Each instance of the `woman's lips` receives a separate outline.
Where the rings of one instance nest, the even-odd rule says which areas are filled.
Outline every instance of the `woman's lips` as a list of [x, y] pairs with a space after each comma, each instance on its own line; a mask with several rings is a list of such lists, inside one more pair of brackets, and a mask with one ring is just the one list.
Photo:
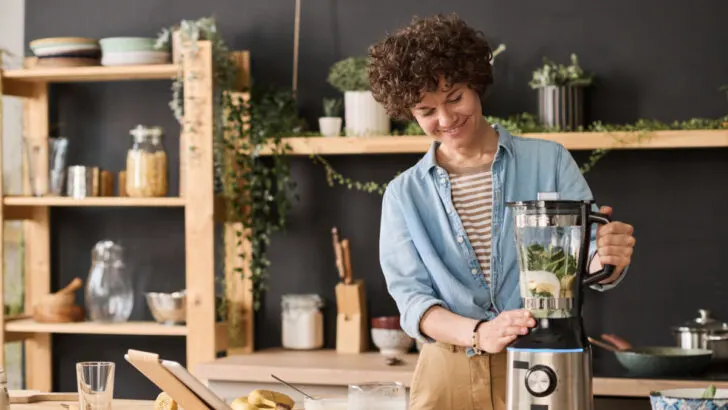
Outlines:
[[441, 130], [441, 134], [447, 135], [450, 136], [455, 136], [460, 132], [467, 121], [467, 120], [454, 127], [449, 128], [446, 130]]

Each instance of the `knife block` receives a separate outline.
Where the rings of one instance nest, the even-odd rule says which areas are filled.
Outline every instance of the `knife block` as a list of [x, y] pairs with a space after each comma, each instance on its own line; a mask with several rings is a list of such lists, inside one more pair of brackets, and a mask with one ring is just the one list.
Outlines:
[[348, 285], [342, 282], [338, 283], [335, 288], [337, 312], [336, 347], [337, 353], [348, 354], [362, 353], [368, 350], [368, 330], [366, 308], [365, 287], [362, 280], [357, 280]]

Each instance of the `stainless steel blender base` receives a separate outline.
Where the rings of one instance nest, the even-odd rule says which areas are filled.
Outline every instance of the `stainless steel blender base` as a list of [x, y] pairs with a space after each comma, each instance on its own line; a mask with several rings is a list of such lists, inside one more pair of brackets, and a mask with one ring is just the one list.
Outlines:
[[507, 376], [507, 410], [593, 410], [592, 372], [590, 350], [515, 349], [509, 348], [507, 354], [508, 365]]

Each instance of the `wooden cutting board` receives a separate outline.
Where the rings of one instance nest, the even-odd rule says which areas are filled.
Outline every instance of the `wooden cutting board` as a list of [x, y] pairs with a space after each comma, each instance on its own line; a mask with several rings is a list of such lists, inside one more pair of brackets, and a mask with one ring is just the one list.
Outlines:
[[45, 393], [35, 390], [9, 390], [10, 402], [12, 404], [35, 403], [47, 401], [61, 401], [78, 402], [78, 392], [70, 393]]

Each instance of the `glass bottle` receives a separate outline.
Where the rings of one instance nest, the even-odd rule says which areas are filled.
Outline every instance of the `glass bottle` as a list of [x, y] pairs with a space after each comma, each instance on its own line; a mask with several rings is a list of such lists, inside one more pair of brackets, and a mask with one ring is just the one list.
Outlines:
[[129, 197], [153, 197], [166, 195], [167, 187], [166, 167], [167, 163], [166, 153], [161, 143], [162, 131], [160, 127], [149, 128], [139, 125], [129, 132], [133, 137], [132, 147], [127, 151], [126, 168], [126, 192]]
[[132, 310], [134, 301], [134, 292], [123, 261], [123, 251], [121, 246], [108, 239], [97, 243], [92, 252], [92, 263], [86, 283], [85, 300], [90, 320], [104, 322], [122, 322], [128, 320]]

